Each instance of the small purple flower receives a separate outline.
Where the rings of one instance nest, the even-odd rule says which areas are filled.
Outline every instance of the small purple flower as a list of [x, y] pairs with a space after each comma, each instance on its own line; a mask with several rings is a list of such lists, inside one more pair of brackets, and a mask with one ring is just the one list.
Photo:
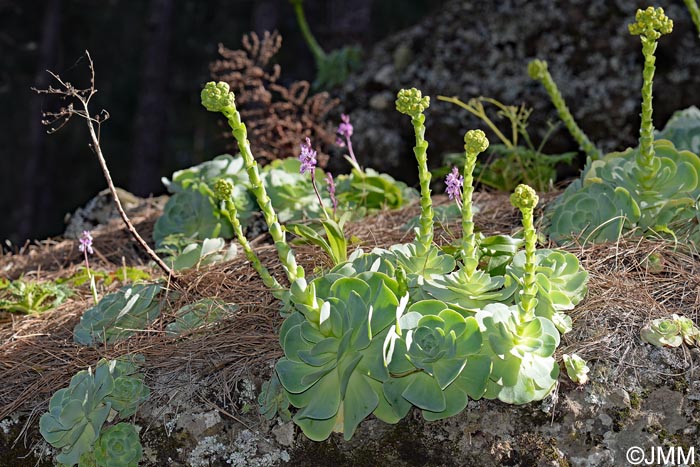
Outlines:
[[328, 184], [328, 190], [333, 206], [334, 215], [337, 209], [337, 204], [338, 204], [336, 196], [335, 197], [336, 192], [336, 188], [333, 176], [329, 171], [326, 175], [326, 180]]
[[301, 174], [310, 173], [314, 174], [317, 161], [316, 156], [317, 152], [312, 149], [311, 144], [310, 138], [306, 137], [305, 142], [301, 144], [301, 152], [299, 158], [301, 165], [300, 172]]
[[92, 246], [93, 238], [89, 231], [85, 230], [82, 233], [79, 239], [80, 244], [79, 247], [79, 251], [86, 252], [90, 254], [94, 253]]
[[353, 132], [353, 127], [351, 123], [350, 124], [350, 119], [349, 115], [345, 114], [341, 114], [341, 118], [342, 122], [339, 126], [337, 132], [339, 136], [344, 138], [347, 140], [352, 136]]
[[450, 199], [455, 199], [458, 205], [461, 205], [461, 192], [463, 185], [464, 179], [462, 175], [460, 175], [457, 167], [453, 167], [452, 172], [448, 174], [445, 181], [446, 185], [446, 191]]

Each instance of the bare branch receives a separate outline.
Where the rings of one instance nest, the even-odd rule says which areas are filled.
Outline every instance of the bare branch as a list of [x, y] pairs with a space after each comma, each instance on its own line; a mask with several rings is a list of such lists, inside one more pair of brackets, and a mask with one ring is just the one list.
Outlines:
[[59, 130], [68, 123], [74, 115], [86, 121], [92, 143], [90, 147], [96, 155], [118, 211], [128, 230], [136, 242], [169, 278], [173, 278], [173, 272], [165, 263], [150, 247], [138, 233], [122, 207], [103, 154], [100, 144], [100, 134], [101, 124], [109, 118], [109, 114], [105, 109], [93, 117], [88, 107], [89, 101], [96, 92], [94, 64], [88, 51], [85, 51], [90, 72], [90, 87], [85, 89], [78, 89], [69, 82], [65, 81], [57, 74], [47, 70], [50, 75], [61, 85], [58, 89], [50, 86], [46, 89], [31, 88], [36, 92], [42, 94], [56, 95], [63, 99], [77, 101], [80, 108], [76, 109], [73, 102], [55, 112], [44, 112], [42, 123], [50, 128], [47, 133], [51, 134]]

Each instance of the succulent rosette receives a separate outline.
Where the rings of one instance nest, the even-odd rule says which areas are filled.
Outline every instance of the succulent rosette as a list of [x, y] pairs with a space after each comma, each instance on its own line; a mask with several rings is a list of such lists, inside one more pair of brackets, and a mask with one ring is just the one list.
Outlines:
[[107, 365], [99, 365], [94, 372], [87, 370], [80, 371], [72, 377], [69, 387], [57, 391], [51, 398], [49, 404], [49, 411], [41, 416], [39, 425], [41, 434], [47, 442], [60, 451], [56, 458], [61, 463], [71, 466], [77, 464], [82, 455], [91, 450], [110, 411], [112, 405], [104, 399], [114, 389], [114, 380]]
[[484, 393], [491, 366], [490, 359], [477, 356], [482, 344], [482, 338], [477, 321], [473, 317], [465, 318], [458, 312], [450, 309], [445, 303], [435, 300], [425, 300], [413, 304], [405, 315], [401, 316], [401, 309], [397, 314], [397, 319], [386, 338], [383, 349], [384, 361], [391, 377], [384, 382], [384, 393], [399, 417], [404, 417], [412, 405], [422, 408], [425, 420], [437, 420], [457, 414], [465, 408], [469, 398], [479, 399]]
[[590, 370], [585, 360], [575, 354], [564, 354], [562, 356], [568, 376], [574, 382], [582, 385], [588, 383], [588, 374]]
[[276, 372], [291, 404], [299, 409], [293, 419], [311, 440], [325, 440], [332, 431], [343, 432], [346, 439], [350, 439], [359, 423], [372, 412], [382, 420], [393, 423], [398, 421], [382, 392], [382, 384], [389, 376], [383, 364], [381, 348], [399, 304], [397, 281], [380, 272], [369, 271], [332, 281], [327, 277], [320, 278], [318, 288], [313, 282], [308, 286], [314, 293], [311, 304], [297, 304], [297, 310], [286, 319], [280, 331], [280, 339], [285, 355], [276, 365]]
[[[558, 250], [541, 249], [536, 251], [534, 256], [537, 291], [537, 303], [535, 309], [535, 315], [552, 320], [562, 334], [569, 331], [571, 326], [571, 319], [562, 312], [571, 310], [584, 298], [587, 292], [588, 273], [581, 267], [579, 261], [573, 254]], [[524, 252], [519, 252], [513, 258], [512, 262], [507, 268], [509, 276], [519, 289], [523, 287], [521, 278], [525, 275], [525, 266], [526, 258]], [[517, 303], [520, 295], [516, 292], [514, 295]]]
[[658, 347], [679, 347], [683, 342], [683, 337], [681, 334], [681, 327], [677, 320], [670, 318], [664, 318], [660, 319], [655, 319], [641, 329], [641, 337], [644, 342], [649, 343]]
[[553, 355], [560, 342], [559, 332], [552, 321], [546, 318], [538, 317], [528, 321], [521, 321], [521, 311], [519, 307], [497, 303], [488, 305], [483, 309], [477, 312], [475, 317], [484, 337], [484, 342], [480, 355], [490, 357], [493, 366], [484, 397], [490, 399], [499, 399], [505, 403], [522, 404], [541, 399], [548, 395], [556, 383], [560, 370]]
[[122, 422], [108, 428], [102, 433], [96, 443], [94, 452], [96, 461], [98, 465], [106, 467], [138, 467], [138, 464], [143, 454], [143, 449], [139, 439], [139, 436], [134, 425]]

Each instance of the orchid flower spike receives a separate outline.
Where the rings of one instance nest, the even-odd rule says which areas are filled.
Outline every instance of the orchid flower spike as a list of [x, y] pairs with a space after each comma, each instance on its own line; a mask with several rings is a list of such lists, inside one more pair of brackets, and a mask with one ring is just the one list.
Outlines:
[[315, 169], [317, 162], [316, 155], [317, 157], [317, 152], [311, 148], [311, 143], [310, 138], [306, 137], [305, 142], [301, 144], [301, 152], [299, 158], [301, 163], [300, 174], [313, 173]]
[[92, 245], [93, 241], [93, 237], [89, 231], [85, 230], [82, 233], [79, 239], [80, 244], [79, 247], [79, 251], [82, 252], [88, 251], [86, 252], [93, 255], [94, 251]]

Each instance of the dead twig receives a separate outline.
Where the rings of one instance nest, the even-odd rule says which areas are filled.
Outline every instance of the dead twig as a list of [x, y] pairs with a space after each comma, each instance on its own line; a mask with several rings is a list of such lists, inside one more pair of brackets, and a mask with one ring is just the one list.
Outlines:
[[[47, 70], [50, 75], [61, 85], [58, 89], [51, 86], [46, 89], [31, 88], [36, 92], [40, 94], [60, 95], [62, 99], [70, 98], [78, 101], [82, 109], [76, 109], [73, 102], [62, 108], [57, 112], [44, 112], [42, 124], [50, 127], [47, 133], [51, 134], [61, 129], [74, 115], [86, 120], [92, 143], [90, 146], [96, 155], [117, 209], [129, 232], [136, 242], [169, 278], [173, 276], [173, 272], [165, 263], [150, 247], [139, 234], [128, 217], [122, 206], [108, 168], [100, 145], [99, 136], [101, 123], [109, 118], [109, 113], [104, 110], [94, 117], [90, 113], [88, 106], [91, 99], [97, 91], [95, 87], [95, 75], [93, 62], [87, 49], [85, 53], [88, 61], [90, 73], [90, 87], [85, 89], [78, 89], [69, 82], [65, 81], [57, 74]], [[97, 131], [94, 129], [97, 124]]]

